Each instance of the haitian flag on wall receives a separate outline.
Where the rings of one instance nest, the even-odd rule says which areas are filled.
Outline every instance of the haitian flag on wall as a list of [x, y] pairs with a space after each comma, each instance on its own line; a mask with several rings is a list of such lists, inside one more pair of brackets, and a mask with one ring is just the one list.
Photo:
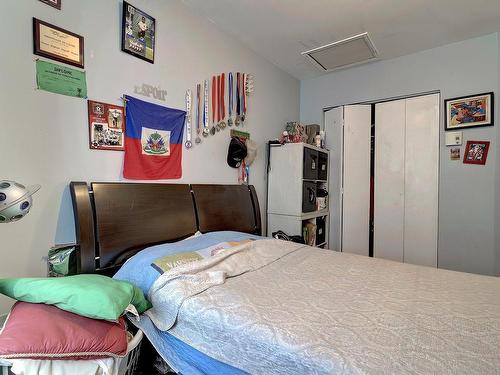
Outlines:
[[177, 179], [182, 177], [182, 146], [183, 132], [186, 112], [181, 110], [173, 109], [140, 100], [126, 95], [126, 116], [127, 122], [125, 142], [124, 170], [123, 174], [125, 179], [141, 179], [146, 180], [169, 179]]

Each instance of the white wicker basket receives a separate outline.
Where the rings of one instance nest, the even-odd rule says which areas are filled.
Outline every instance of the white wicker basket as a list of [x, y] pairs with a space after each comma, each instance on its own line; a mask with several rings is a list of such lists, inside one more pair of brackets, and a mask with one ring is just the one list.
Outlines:
[[[0, 359], [0, 375], [7, 375], [8, 373], [9, 363], [4, 361], [5, 360]], [[8, 315], [9, 314], [2, 314], [4, 315], [0, 315], [0, 332], [2, 331], [5, 321]]]
[[118, 375], [134, 375], [137, 369], [142, 340], [143, 338], [143, 332], [140, 330], [138, 330], [132, 340], [128, 343], [127, 356], [123, 358], [120, 364]]
[[8, 371], [9, 367], [10, 367], [8, 363], [3, 361], [4, 360], [0, 359], [0, 375], [8, 375]]
[[[128, 343], [127, 354], [120, 362], [118, 373], [118, 375], [134, 375], [137, 369], [143, 334], [142, 330], [137, 330], [137, 331], [131, 341]], [[9, 363], [0, 359], [0, 375], [8, 375]], [[3, 323], [2, 317], [0, 315], [0, 328], [2, 327]]]

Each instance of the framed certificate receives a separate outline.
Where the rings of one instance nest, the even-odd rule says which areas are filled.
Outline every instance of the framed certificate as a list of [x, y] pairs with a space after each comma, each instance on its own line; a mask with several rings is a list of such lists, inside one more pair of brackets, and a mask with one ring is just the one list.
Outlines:
[[45, 57], [81, 68], [84, 68], [84, 38], [81, 36], [40, 20], [33, 18], [34, 54]]
[[61, 1], [63, 0], [39, 0], [42, 2], [55, 8], [59, 10], [61, 10]]

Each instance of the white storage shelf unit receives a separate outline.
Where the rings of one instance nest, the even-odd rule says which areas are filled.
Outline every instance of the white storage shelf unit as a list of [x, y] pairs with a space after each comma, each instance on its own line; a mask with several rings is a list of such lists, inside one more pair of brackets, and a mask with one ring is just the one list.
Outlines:
[[318, 187], [328, 189], [328, 175], [329, 171], [328, 164], [329, 154], [327, 150], [303, 143], [291, 143], [281, 146], [272, 146], [270, 152], [270, 168], [268, 178], [268, 208], [267, 213], [268, 235], [278, 230], [282, 230], [289, 235], [302, 235], [303, 226], [308, 222], [319, 224], [316, 235], [320, 239], [321, 243], [316, 242], [316, 246], [326, 247], [328, 240], [329, 215], [328, 204], [326, 209], [317, 210], [316, 203], [316, 192]]

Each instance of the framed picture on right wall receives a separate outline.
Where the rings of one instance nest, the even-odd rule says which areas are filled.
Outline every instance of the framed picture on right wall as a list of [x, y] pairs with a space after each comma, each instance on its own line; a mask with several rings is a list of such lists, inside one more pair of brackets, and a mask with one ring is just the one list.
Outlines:
[[487, 93], [448, 99], [445, 100], [445, 131], [460, 129], [477, 127], [490, 126], [494, 125], [494, 93], [492, 92]]
[[488, 141], [467, 141], [466, 147], [465, 149], [463, 163], [466, 164], [470, 164], [485, 165], [486, 163], [490, 142]]

